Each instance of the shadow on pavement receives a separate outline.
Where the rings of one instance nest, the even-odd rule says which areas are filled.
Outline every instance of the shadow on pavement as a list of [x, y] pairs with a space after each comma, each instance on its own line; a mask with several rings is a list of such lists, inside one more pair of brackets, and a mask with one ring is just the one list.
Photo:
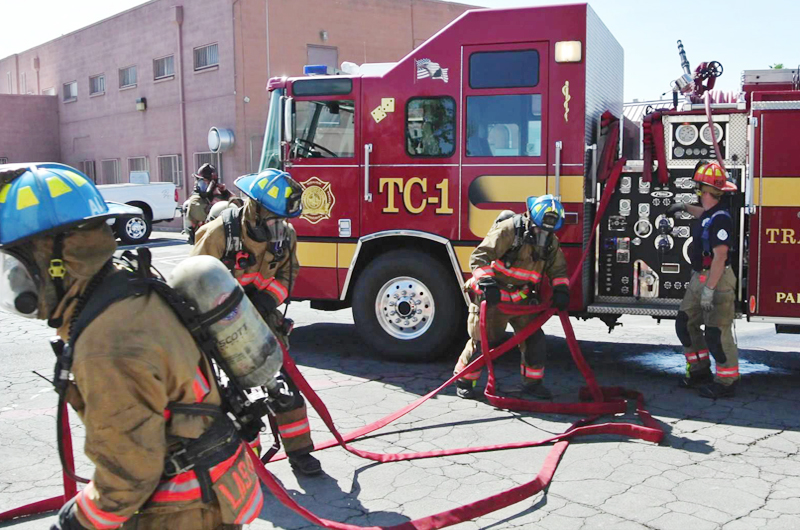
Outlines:
[[[677, 345], [603, 342], [579, 340], [582, 352], [602, 386], [620, 386], [641, 392], [645, 397], [647, 409], [668, 428], [677, 421], [686, 420], [757, 428], [800, 430], [800, 416], [795, 412], [800, 404], [800, 354], [759, 350], [740, 350], [740, 369], [742, 377], [736, 397], [717, 401], [700, 398], [696, 390], [678, 389], [677, 382], [686, 367], [682, 351]], [[450, 376], [457, 357], [455, 352], [439, 360], [427, 363], [405, 363], [382, 359], [370, 351], [360, 339], [353, 324], [316, 323], [296, 328], [292, 335], [292, 353], [301, 366], [330, 370], [349, 376], [380, 382], [420, 396], [435, 388]], [[563, 338], [548, 335], [547, 385], [554, 391], [556, 402], [576, 401], [578, 389], [585, 383], [573, 361]], [[513, 349], [496, 362], [499, 389], [509, 389], [518, 383], [519, 352]], [[711, 447], [668, 435], [669, 445], [701, 453], [710, 452]], [[572, 416], [547, 415], [555, 421], [574, 421]], [[451, 386], [439, 395], [453, 395], [455, 391]], [[486, 376], [484, 371], [478, 387], [484, 386]]]
[[[287, 492], [299, 502], [303, 507], [316, 514], [325, 513], [327, 517], [336, 521], [356, 524], [368, 522], [369, 526], [394, 526], [410, 521], [409, 518], [398, 513], [366, 509], [358, 499], [361, 493], [361, 487], [358, 479], [359, 473], [378, 464], [365, 465], [355, 471], [350, 491], [343, 491], [337, 480], [326, 473], [312, 477], [296, 476], [302, 491], [286, 488]], [[306, 519], [285, 507], [268, 494], [260, 518], [267, 520], [277, 528], [289, 528], [316, 527]]]

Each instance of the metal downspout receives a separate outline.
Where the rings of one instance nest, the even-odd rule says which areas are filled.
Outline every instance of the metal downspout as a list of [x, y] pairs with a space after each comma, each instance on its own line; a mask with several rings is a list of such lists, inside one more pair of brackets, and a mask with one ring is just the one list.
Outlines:
[[183, 63], [183, 43], [182, 34], [183, 12], [183, 6], [175, 6], [174, 17], [178, 27], [177, 35], [179, 86], [180, 127], [181, 137], [181, 146], [183, 162], [183, 181], [186, 199], [190, 193], [189, 178], [189, 162], [187, 150], [186, 125], [184, 72]]
[[[234, 104], [234, 109], [238, 109], [241, 104], [242, 116], [241, 126], [242, 136], [250, 143], [246, 119], [246, 108], [247, 104], [243, 98], [246, 94], [245, 77], [245, 52], [243, 44], [244, 38], [240, 39], [242, 46], [241, 63], [242, 81], [242, 99], [240, 99], [237, 85], [238, 81], [238, 74], [236, 62], [236, 47], [237, 43], [236, 34], [237, 29], [235, 8], [239, 0], [234, 0], [231, 5], [231, 18], [232, 30], [233, 52], [233, 68], [234, 80], [233, 84]], [[250, 173], [250, 160], [243, 160], [244, 173]], [[239, 21], [239, 30], [243, 33], [243, 24], [241, 18], [241, 10], [240, 8]], [[236, 111], [236, 124], [235, 128], [239, 129], [238, 116], [238, 111]], [[245, 149], [244, 155], [249, 158], [249, 150]], [[219, 157], [223, 156], [220, 152]]]

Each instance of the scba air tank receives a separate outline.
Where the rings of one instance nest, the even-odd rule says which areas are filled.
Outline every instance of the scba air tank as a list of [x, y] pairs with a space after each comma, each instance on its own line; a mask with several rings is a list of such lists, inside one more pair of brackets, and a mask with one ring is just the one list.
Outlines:
[[[194, 256], [183, 261], [174, 269], [168, 283], [184, 297], [196, 303], [200, 313], [214, 316], [207, 319], [206, 328], [215, 339], [221, 355], [228, 364], [232, 374], [240, 385], [246, 388], [265, 386], [271, 389], [275, 384], [275, 378], [282, 367], [283, 355], [277, 339], [226, 267], [219, 260], [209, 256]], [[235, 307], [221, 315], [213, 314], [215, 310], [237, 292], [241, 293], [241, 300]]]

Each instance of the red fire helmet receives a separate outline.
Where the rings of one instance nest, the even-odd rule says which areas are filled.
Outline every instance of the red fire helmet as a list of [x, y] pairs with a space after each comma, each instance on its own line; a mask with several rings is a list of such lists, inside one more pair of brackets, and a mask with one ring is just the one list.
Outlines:
[[727, 179], [727, 172], [716, 160], [708, 163], [700, 165], [695, 171], [693, 178], [695, 182], [707, 185], [725, 192], [732, 192], [737, 190], [737, 186], [732, 182]]

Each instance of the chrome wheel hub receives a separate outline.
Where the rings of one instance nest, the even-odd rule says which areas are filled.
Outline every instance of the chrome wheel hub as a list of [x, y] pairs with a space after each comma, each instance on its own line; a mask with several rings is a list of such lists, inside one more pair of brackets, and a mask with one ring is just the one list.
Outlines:
[[125, 227], [126, 234], [133, 239], [139, 239], [143, 238], [147, 230], [147, 226], [145, 220], [141, 218], [131, 218], [126, 222]]
[[433, 321], [435, 310], [433, 298], [428, 288], [419, 280], [409, 277], [396, 277], [385, 284], [378, 291], [375, 307], [378, 321], [383, 329], [392, 337], [403, 340], [408, 340], [416, 338], [424, 334], [430, 327]]

